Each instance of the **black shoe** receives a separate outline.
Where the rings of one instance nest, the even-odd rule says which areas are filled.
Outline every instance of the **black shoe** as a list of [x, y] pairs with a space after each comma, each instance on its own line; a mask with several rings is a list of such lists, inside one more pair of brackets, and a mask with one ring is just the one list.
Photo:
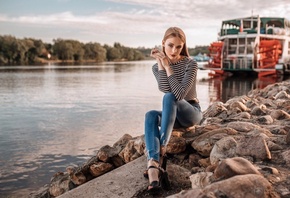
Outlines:
[[159, 173], [159, 181], [155, 181], [151, 182], [148, 188], [147, 192], [152, 195], [156, 195], [162, 193], [163, 190], [169, 190], [171, 189], [169, 180], [167, 171], [166, 171], [162, 168], [158, 168], [154, 166], [150, 166], [147, 170], [150, 170], [148, 169], [153, 168], [158, 169]]
[[[167, 158], [168, 160], [166, 153], [165, 155], [160, 157], [161, 164], [161, 168], [164, 170], [166, 170], [167, 162]], [[148, 178], [148, 169], [150, 168], [146, 169], [143, 173], [143, 175], [147, 180]]]
[[159, 176], [159, 181], [153, 181], [149, 184], [147, 192], [151, 195], [157, 195], [162, 193], [162, 189], [161, 180], [160, 181], [161, 177], [161, 175], [164, 173], [162, 173], [160, 168], [153, 166], [149, 166], [147, 170], [147, 178], [148, 176], [148, 170], [152, 168], [154, 168], [158, 170], [159, 171], [158, 176], [159, 174], [158, 178]]

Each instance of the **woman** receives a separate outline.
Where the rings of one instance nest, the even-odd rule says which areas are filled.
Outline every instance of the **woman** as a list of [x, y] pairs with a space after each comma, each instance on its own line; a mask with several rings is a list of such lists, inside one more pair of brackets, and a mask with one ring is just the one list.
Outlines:
[[146, 113], [145, 120], [145, 138], [147, 161], [148, 159], [147, 169], [144, 174], [149, 180], [148, 192], [151, 194], [156, 194], [161, 192], [162, 188], [168, 187], [168, 181], [167, 174], [161, 165], [163, 156], [166, 152], [166, 146], [169, 141], [171, 134], [173, 128], [178, 128], [182, 127], [186, 128], [199, 123], [202, 118], [202, 113], [198, 101], [196, 91], [196, 76], [198, 68], [197, 64], [194, 60], [190, 58], [186, 44], [186, 38], [184, 33], [179, 27], [170, 27], [165, 33], [162, 43], [162, 52], [155, 48], [151, 52], [151, 56], [156, 59], [157, 63], [152, 68], [154, 74], [160, 91], [164, 92], [164, 95], [162, 105], [162, 111], [152, 110]]

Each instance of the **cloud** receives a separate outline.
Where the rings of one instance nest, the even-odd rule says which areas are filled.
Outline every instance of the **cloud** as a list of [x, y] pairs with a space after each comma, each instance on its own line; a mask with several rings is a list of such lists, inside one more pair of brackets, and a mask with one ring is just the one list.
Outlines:
[[[78, 33], [83, 33], [82, 37], [96, 35], [107, 35], [107, 37], [116, 37], [114, 41], [123, 40], [127, 42], [134, 37], [139, 35], [143, 38], [157, 35], [160, 39], [165, 29], [171, 26], [179, 26], [191, 35], [188, 36], [194, 40], [194, 42], [199, 44], [209, 42], [216, 39], [217, 32], [222, 20], [234, 18], [251, 16], [251, 14], [263, 16], [270, 16], [285, 17], [290, 11], [290, 5], [287, 0], [258, 0], [254, 1], [250, 0], [195, 0], [191, 1], [187, 0], [182, 0], [178, 1], [174, 0], [107, 0], [108, 2], [121, 4], [129, 5], [123, 7], [122, 11], [112, 6], [108, 9], [88, 15], [84, 15], [76, 14], [70, 11], [56, 13], [36, 15], [32, 13], [28, 15], [13, 17], [6, 15], [0, 15], [0, 23], [10, 23], [34, 26], [42, 28], [43, 26], [50, 27], [56, 30], [64, 28], [69, 29], [79, 29]], [[102, 39], [106, 39], [104, 36]], [[129, 36], [129, 38], [124, 37]]]

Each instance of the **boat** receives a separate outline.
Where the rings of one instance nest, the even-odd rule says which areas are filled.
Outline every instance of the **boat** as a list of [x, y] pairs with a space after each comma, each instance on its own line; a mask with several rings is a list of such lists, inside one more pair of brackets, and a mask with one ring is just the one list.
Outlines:
[[262, 17], [258, 16], [253, 16], [222, 21], [221, 28], [217, 40], [211, 43], [209, 47], [209, 61], [204, 66], [204, 68], [210, 70], [209, 75], [213, 77], [239, 73], [254, 74], [259, 76], [257, 77], [275, 77], [290, 74], [290, 22], [288, 19], [279, 17]]

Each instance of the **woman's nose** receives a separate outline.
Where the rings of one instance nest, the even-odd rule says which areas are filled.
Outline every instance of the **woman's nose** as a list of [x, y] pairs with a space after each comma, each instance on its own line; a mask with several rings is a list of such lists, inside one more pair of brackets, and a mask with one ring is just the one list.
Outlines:
[[174, 47], [173, 50], [173, 52], [177, 52], [178, 51], [176, 47]]

